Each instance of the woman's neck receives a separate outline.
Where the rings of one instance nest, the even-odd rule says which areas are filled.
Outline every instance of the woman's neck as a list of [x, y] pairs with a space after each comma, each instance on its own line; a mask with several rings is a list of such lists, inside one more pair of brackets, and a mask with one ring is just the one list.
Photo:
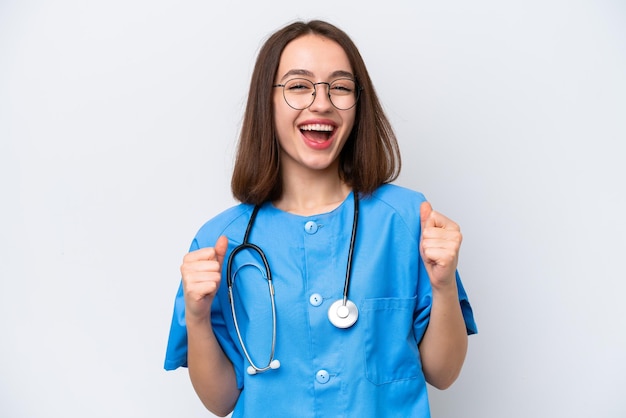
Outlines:
[[330, 212], [341, 204], [351, 191], [351, 187], [344, 183], [337, 174], [318, 173], [313, 176], [288, 176], [283, 179], [283, 194], [279, 199], [273, 202], [274, 206], [284, 211], [303, 216], [308, 216], [317, 214]]

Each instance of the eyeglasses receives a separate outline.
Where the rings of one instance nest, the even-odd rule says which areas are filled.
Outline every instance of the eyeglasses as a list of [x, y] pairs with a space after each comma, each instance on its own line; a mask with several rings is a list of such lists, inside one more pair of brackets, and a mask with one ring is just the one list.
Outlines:
[[316, 89], [318, 85], [324, 85], [328, 86], [328, 96], [330, 101], [334, 107], [340, 110], [348, 110], [355, 106], [359, 98], [361, 89], [357, 84], [355, 80], [348, 78], [340, 78], [330, 82], [319, 82], [315, 83], [307, 79], [299, 78], [295, 78], [287, 81], [283, 84], [276, 84], [271, 87], [283, 87], [283, 96], [287, 104], [294, 109], [301, 110], [308, 108], [313, 104], [317, 93]]

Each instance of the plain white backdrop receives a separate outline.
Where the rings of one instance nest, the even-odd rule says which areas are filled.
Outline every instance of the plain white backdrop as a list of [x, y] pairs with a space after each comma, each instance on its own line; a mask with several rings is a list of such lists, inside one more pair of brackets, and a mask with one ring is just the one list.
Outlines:
[[480, 333], [472, 338], [463, 374], [449, 391], [430, 391], [434, 418], [626, 417], [626, 317], [624, 260], [626, 151], [626, 3], [617, 0], [417, 1], [318, 1], [313, 4], [281, 0], [271, 2], [0, 0], [0, 385], [0, 416], [10, 418], [210, 417], [195, 396], [185, 370], [163, 372], [162, 366], [180, 263], [198, 227], [233, 202], [228, 183], [250, 75], [259, 46], [271, 32], [296, 19], [324, 18], [346, 30], [358, 45], [400, 141], [405, 165], [398, 183], [424, 192], [436, 208], [461, 224], [464, 235], [460, 271], [475, 311]]

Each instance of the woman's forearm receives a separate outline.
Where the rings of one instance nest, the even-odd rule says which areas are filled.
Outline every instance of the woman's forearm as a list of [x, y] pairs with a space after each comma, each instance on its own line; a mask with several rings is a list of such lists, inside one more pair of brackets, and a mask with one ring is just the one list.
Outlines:
[[225, 355], [214, 334], [209, 319], [197, 322], [187, 321], [188, 339], [188, 367], [191, 381], [195, 391], [207, 409], [218, 416], [224, 416], [232, 411], [237, 400], [240, 392], [237, 386], [236, 378], [232, 363]]
[[439, 389], [446, 389], [455, 381], [460, 373], [467, 351], [467, 333], [465, 324], [458, 298], [457, 287], [455, 281], [451, 281], [451, 285], [444, 288], [433, 289], [433, 302], [428, 327], [419, 347], [424, 372], [427, 382]]

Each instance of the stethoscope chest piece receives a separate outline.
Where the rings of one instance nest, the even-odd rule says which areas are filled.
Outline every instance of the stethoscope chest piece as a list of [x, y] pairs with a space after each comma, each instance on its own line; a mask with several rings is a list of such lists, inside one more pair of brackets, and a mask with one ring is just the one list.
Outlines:
[[358, 308], [351, 300], [347, 300], [344, 305], [344, 299], [339, 299], [331, 305], [328, 311], [328, 317], [330, 322], [337, 328], [348, 328], [354, 325], [358, 318]]

